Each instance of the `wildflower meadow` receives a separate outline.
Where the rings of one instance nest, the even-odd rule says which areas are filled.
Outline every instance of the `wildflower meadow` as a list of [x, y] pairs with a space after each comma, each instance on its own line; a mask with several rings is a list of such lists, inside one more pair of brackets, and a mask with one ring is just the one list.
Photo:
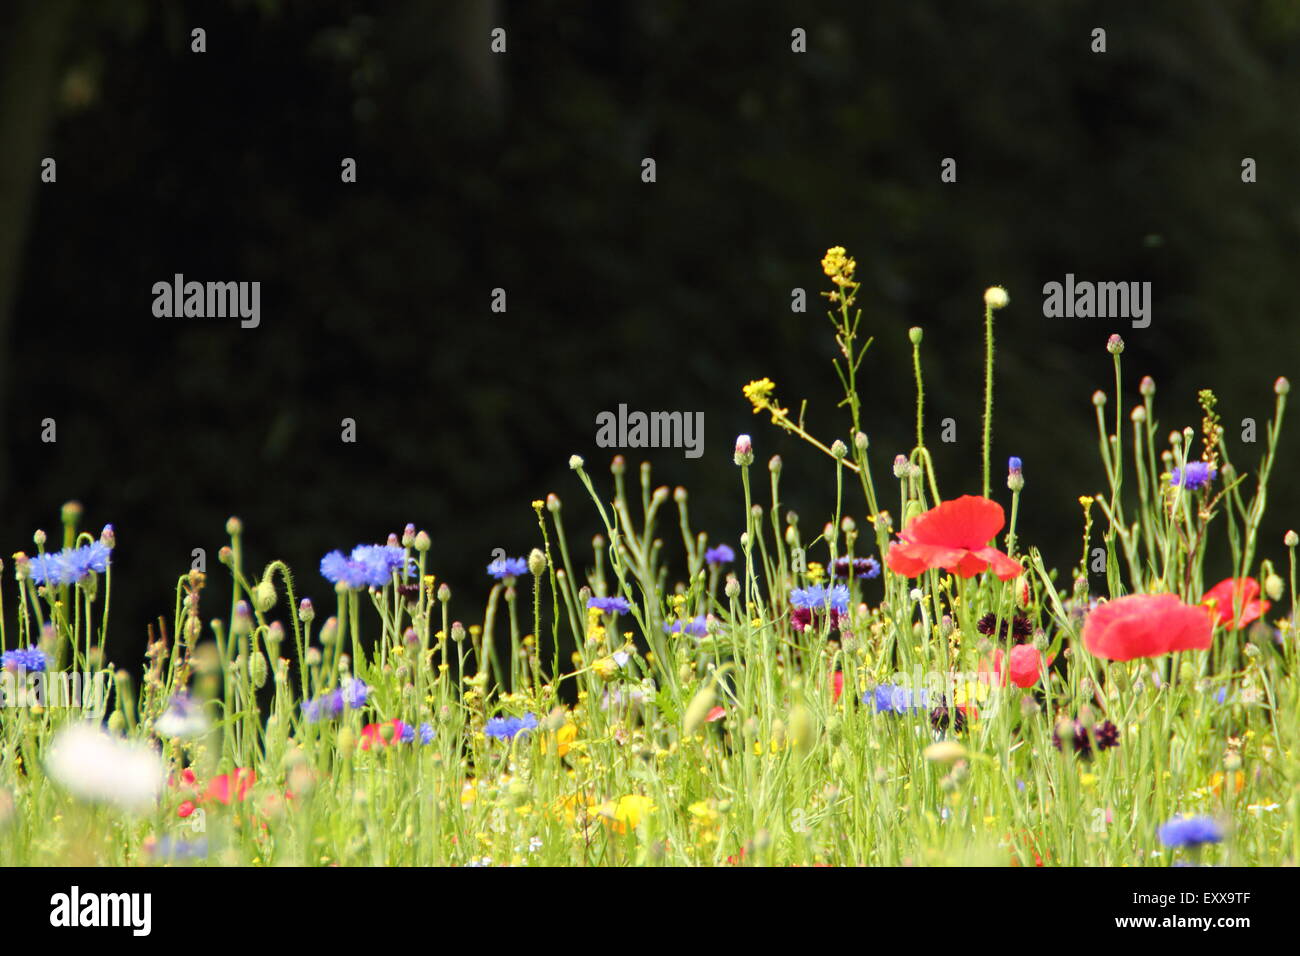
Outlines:
[[[958, 473], [938, 474], [931, 459], [924, 328], [880, 329], [862, 302], [855, 258], [836, 246], [819, 263], [844, 417], [838, 432], [816, 435], [774, 378], [735, 382], [736, 404], [753, 409], [753, 430], [707, 460], [734, 475], [726, 527], [697, 527], [688, 489], [658, 485], [650, 466], [618, 454], [597, 463], [573, 455], [568, 486], [537, 489], [535, 501], [500, 501], [534, 537], [526, 553], [495, 555], [476, 586], [451, 588], [441, 575], [438, 524], [377, 529], [367, 542], [341, 541], [313, 567], [249, 566], [246, 541], [273, 547], [276, 531], [229, 519], [218, 565], [206, 570], [177, 567], [142, 662], [107, 656], [114, 590], [134, 587], [114, 567], [130, 536], [69, 502], [57, 533], [40, 532], [5, 564], [0, 599], [0, 865], [13, 866], [1004, 866], [1276, 866], [1300, 863], [1300, 659], [1294, 627], [1297, 532], [1263, 532], [1289, 381], [1260, 379], [1261, 441], [1238, 447], [1217, 412], [1215, 391], [1157, 397], [1157, 382], [1126, 365], [1121, 336], [1101, 336], [1081, 359], [1102, 386], [1068, 426], [1098, 449], [1097, 471], [1080, 477], [1077, 498], [1049, 503], [1078, 515], [1078, 561], [1053, 568], [1018, 522], [1022, 498], [1035, 494], [1033, 449], [994, 461], [990, 441], [1004, 411], [997, 398], [998, 316], [1016, 307], [1016, 291], [993, 286], [983, 295], [983, 354], [967, 356], [984, 384], [979, 433]], [[877, 448], [865, 420], [878, 339], [909, 349], [915, 385], [915, 441], [909, 449]], [[762, 449], [777, 430], [794, 435], [827, 476], [818, 510], [789, 511], [782, 461]], [[598, 517], [602, 533], [580, 541], [566, 528], [575, 512]]]

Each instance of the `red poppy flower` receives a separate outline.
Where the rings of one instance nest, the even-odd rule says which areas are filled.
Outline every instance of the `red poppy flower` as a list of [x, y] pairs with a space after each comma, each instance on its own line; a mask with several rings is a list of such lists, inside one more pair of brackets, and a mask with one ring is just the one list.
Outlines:
[[257, 780], [255, 774], [251, 769], [237, 768], [232, 773], [219, 775], [211, 780], [201, 799], [204, 801], [214, 799], [225, 805], [229, 805], [234, 801], [243, 801]]
[[1211, 646], [1212, 622], [1200, 607], [1188, 606], [1172, 593], [1146, 595], [1130, 595], [1100, 605], [1088, 614], [1083, 630], [1083, 641], [1089, 652], [1095, 656], [1111, 660], [1125, 661], [1145, 657], [1156, 657], [1179, 650], [1204, 650]]
[[[991, 672], [1000, 676], [1000, 683], [1005, 686], [1009, 676], [1010, 682], [1021, 688], [1030, 688], [1039, 681], [1041, 671], [1051, 664], [1051, 659], [1044, 661], [1043, 654], [1030, 644], [1024, 644], [1011, 647], [1009, 674], [1008, 669], [1004, 664], [1004, 652], [1000, 649], [996, 650]], [[981, 669], [986, 671], [990, 669], [986, 660]]]
[[[1266, 600], [1259, 600], [1260, 586], [1254, 578], [1225, 579], [1207, 592], [1201, 603], [1209, 609], [1215, 622], [1232, 630], [1237, 630], [1257, 619], [1270, 609], [1271, 603]], [[1240, 613], [1235, 623], [1232, 622], [1233, 612], [1239, 602]]]
[[1004, 511], [997, 502], [978, 496], [966, 495], [951, 501], [943, 502], [929, 511], [915, 517], [900, 534], [900, 540], [891, 544], [886, 563], [893, 572], [908, 577], [916, 577], [931, 569], [943, 569], [966, 579], [986, 570], [993, 570], [1001, 580], [1011, 580], [1022, 572], [1022, 566], [1008, 555], [987, 544], [1005, 525]]
[[714, 706], [708, 713], [705, 719], [706, 722], [715, 722], [722, 719], [726, 716], [725, 708], [719, 705], [720, 706]]
[[833, 702], [837, 702], [842, 697], [844, 682], [844, 675], [842, 671], [835, 671], [832, 675], [831, 679], [833, 692]]
[[[366, 725], [362, 730], [360, 744], [361, 750], [368, 750], [373, 746], [383, 747], [390, 743], [397, 743], [401, 741], [405, 726], [401, 720], [393, 719], [382, 724], [374, 723]], [[391, 726], [393, 730], [391, 741], [385, 741], [381, 731], [383, 726]]]
[[193, 801], [187, 800], [180, 804], [178, 808], [177, 815], [182, 818], [188, 818], [195, 812], [196, 806]]

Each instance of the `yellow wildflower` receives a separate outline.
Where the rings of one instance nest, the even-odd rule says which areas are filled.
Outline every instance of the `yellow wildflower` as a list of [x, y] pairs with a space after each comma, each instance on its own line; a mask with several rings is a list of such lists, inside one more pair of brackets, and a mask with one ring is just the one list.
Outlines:
[[655, 810], [655, 806], [650, 798], [642, 795], [631, 794], [621, 797], [616, 801], [608, 801], [596, 808], [596, 813], [606, 819], [613, 830], [618, 833], [623, 834], [638, 827], [643, 818]]

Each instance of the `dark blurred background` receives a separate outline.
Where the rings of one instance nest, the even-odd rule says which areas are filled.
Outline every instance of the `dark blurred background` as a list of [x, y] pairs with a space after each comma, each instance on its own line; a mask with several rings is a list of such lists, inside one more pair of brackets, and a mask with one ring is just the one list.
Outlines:
[[[138, 660], [147, 622], [173, 609], [172, 585], [204, 546], [214, 584], [205, 612], [218, 614], [226, 593], [216, 555], [229, 514], [245, 520], [250, 566], [282, 556], [298, 570], [300, 591], [333, 605], [316, 565], [324, 551], [380, 540], [410, 520], [434, 535], [432, 569], [453, 585], [457, 618], [478, 615], [493, 548], [524, 555], [537, 540], [530, 500], [559, 492], [577, 548], [597, 528], [593, 509], [566, 463], [576, 451], [605, 486], [609, 453], [595, 447], [595, 414], [618, 408], [705, 412], [705, 457], [651, 451], [656, 483], [689, 486], [695, 524], [734, 546], [744, 515], [730, 448], [737, 432], [752, 432], [759, 462], [783, 454], [786, 497], [812, 533], [832, 506], [830, 462], [751, 415], [740, 386], [765, 374], [827, 443], [844, 432], [818, 260], [835, 243], [857, 256], [865, 328], [877, 338], [861, 374], [878, 484], [913, 439], [908, 326], [924, 326], [929, 426], [945, 496], [978, 491], [983, 289], [1002, 282], [1013, 302], [999, 317], [994, 455], [999, 499], [1008, 454], [1025, 459], [1022, 537], [1065, 568], [1078, 557], [1078, 495], [1103, 486], [1090, 394], [1113, 387], [1106, 336], [1124, 334], [1127, 409], [1144, 372], [1157, 378], [1161, 430], [1199, 424], [1196, 389], [1213, 386], [1234, 448], [1242, 417], [1269, 418], [1274, 377], [1300, 371], [1294, 324], [1300, 228], [1300, 5], [1290, 1], [809, 3], [311, 2], [6, 0], [0, 7], [0, 548], [30, 551], [33, 529], [57, 530], [59, 505], [79, 498], [91, 530], [115, 524], [114, 656]], [[191, 279], [261, 281], [262, 326], [244, 331], [235, 319], [155, 319], [151, 286], [179, 272]], [[1041, 286], [1070, 272], [1082, 279], [1153, 282], [1153, 324], [1043, 317]], [[1282, 558], [1281, 533], [1298, 523], [1296, 430], [1287, 426], [1261, 555]], [[957, 419], [958, 443], [939, 445], [938, 422]], [[808, 290], [809, 313], [790, 313], [791, 288]], [[942, 158], [958, 160], [958, 183], [940, 183]], [[57, 184], [39, 182], [44, 156], [57, 159]], [[489, 32], [507, 29], [507, 54], [491, 54]], [[358, 183], [340, 182], [342, 158], [358, 160]], [[1241, 183], [1242, 157], [1258, 161], [1258, 183]], [[1107, 53], [1090, 52], [1092, 28], [1107, 29]], [[508, 312], [489, 311], [493, 288], [507, 289]], [[792, 28], [807, 30], [807, 54], [791, 53]], [[192, 28], [206, 29], [207, 53], [190, 52]], [[357, 443], [340, 442], [342, 418], [356, 419]], [[642, 158], [657, 160], [657, 183], [641, 182]], [[57, 420], [57, 444], [40, 442], [45, 417]], [[1253, 468], [1263, 444], [1235, 454]]]

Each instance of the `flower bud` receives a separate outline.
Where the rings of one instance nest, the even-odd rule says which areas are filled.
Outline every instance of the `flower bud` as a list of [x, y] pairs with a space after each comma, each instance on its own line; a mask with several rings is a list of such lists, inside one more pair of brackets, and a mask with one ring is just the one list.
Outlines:
[[531, 574], [536, 577], [542, 575], [546, 569], [547, 565], [546, 555], [539, 548], [535, 548], [530, 551], [528, 558], [528, 566]]
[[1098, 390], [1093, 393], [1092, 402], [1096, 407], [1103, 407], [1106, 403], [1107, 397], [1104, 391]]
[[774, 474], [780, 474], [783, 464], [781, 457], [778, 455], [773, 455], [769, 462], [769, 471]]
[[620, 455], [615, 455], [611, 461], [610, 470], [612, 475], [616, 476], [620, 476], [624, 474], [626, 470], [626, 464], [624, 456]]
[[1145, 406], [1139, 405], [1134, 407], [1130, 415], [1131, 421], [1135, 423], [1145, 423], [1147, 416]]
[[895, 477], [901, 479], [908, 473], [909, 465], [907, 456], [900, 454], [896, 456], [893, 465], [893, 472]]
[[300, 621], [307, 623], [313, 620], [315, 615], [313, 605], [310, 598], [303, 598], [300, 603], [299, 612], [299, 617]]
[[580, 456], [574, 453], [569, 460], [569, 467], [574, 471], [581, 469], [584, 465], [584, 459]]
[[1274, 388], [1277, 395], [1284, 396], [1288, 394], [1290, 389], [1289, 380], [1285, 377], [1280, 377], [1276, 380]]
[[263, 580], [253, 590], [253, 596], [254, 605], [258, 611], [264, 613], [268, 611], [275, 605], [277, 595], [274, 587], [269, 580]]
[[1284, 583], [1282, 578], [1276, 574], [1270, 574], [1265, 579], [1264, 589], [1270, 599], [1274, 601], [1279, 600], [1284, 592]]
[[913, 327], [909, 329], [909, 339], [913, 345], [917, 345], [921, 344], [923, 336], [923, 331], [921, 327]]
[[1009, 296], [1006, 290], [1000, 286], [988, 287], [984, 293], [984, 300], [987, 307], [992, 310], [998, 310], [1006, 307], [1009, 303]]
[[1108, 352], [1113, 355], [1118, 355], [1123, 352], [1125, 345], [1121, 336], [1117, 334], [1113, 334], [1109, 336], [1106, 347]]
[[429, 551], [431, 547], [431, 540], [429, 534], [421, 529], [416, 535], [414, 541], [414, 547], [417, 552], [423, 553]]
[[250, 674], [254, 687], [259, 688], [264, 686], [268, 677], [268, 663], [266, 658], [263, 653], [259, 650], [252, 655], [250, 667]]
[[239, 518], [232, 516], [226, 521], [226, 534], [232, 537], [239, 536], [242, 532], [242, 522]]
[[1156, 388], [1154, 380], [1151, 376], [1147, 375], [1142, 378], [1139, 387], [1140, 394], [1146, 397], [1154, 395]]
[[847, 446], [841, 439], [836, 439], [832, 444], [831, 449], [831, 453], [834, 458], [838, 460], [842, 460], [847, 456], [848, 450]]
[[741, 588], [737, 577], [733, 574], [728, 574], [724, 587], [725, 593], [728, 597], [733, 599], [739, 596]]
[[747, 466], [753, 463], [754, 458], [753, 454], [752, 443], [750, 436], [746, 434], [738, 435], [735, 443], [734, 460], [736, 465], [741, 466]]
[[1289, 548], [1294, 548], [1300, 545], [1300, 537], [1295, 530], [1288, 530], [1284, 537], [1284, 544]]

